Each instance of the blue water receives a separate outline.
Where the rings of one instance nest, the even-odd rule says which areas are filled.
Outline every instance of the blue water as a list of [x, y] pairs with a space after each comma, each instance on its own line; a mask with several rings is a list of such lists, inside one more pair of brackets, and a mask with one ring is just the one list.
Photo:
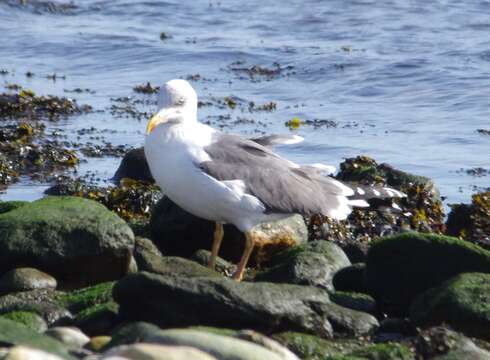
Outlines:
[[[208, 106], [200, 109], [200, 118], [226, 130], [252, 136], [258, 133], [289, 133], [285, 122], [295, 117], [305, 120], [322, 119], [336, 121], [337, 127], [302, 126], [293, 131], [306, 138], [303, 143], [278, 149], [283, 155], [300, 162], [325, 162], [337, 166], [344, 158], [365, 154], [404, 170], [432, 178], [449, 203], [468, 202], [475, 187], [490, 187], [490, 177], [473, 177], [459, 170], [480, 167], [490, 170], [490, 136], [477, 133], [478, 128], [490, 129], [490, 1], [319, 1], [179, 1], [75, 1], [71, 3], [27, 1], [27, 6], [13, 0], [0, 2], [0, 67], [12, 73], [0, 77], [0, 86], [16, 82], [41, 94], [54, 94], [72, 97], [101, 111], [69, 118], [49, 125], [48, 130], [61, 129], [74, 139], [77, 131], [91, 126], [104, 131], [101, 136], [115, 144], [142, 146], [145, 120], [116, 117], [109, 111], [113, 98], [136, 95], [132, 90], [133, 86], [148, 82], [157, 85], [174, 78], [200, 73], [201, 79], [192, 83], [202, 100], [232, 96], [261, 105], [273, 101], [278, 104], [275, 112], [249, 112], [246, 106], [231, 110]], [[78, 168], [78, 175], [90, 172], [103, 182], [112, 176], [120, 160], [116, 158], [89, 159]], [[42, 192], [49, 184], [34, 182], [26, 178], [0, 195], [4, 199], [32, 199], [42, 196]], [[277, 62], [284, 70], [278, 77], [251, 76], [231, 68], [248, 68], [257, 65], [273, 69]], [[96, 93], [66, 93], [64, 89], [88, 88]], [[67, 78], [54, 81], [46, 79], [46, 75], [55, 73]], [[155, 105], [140, 105], [141, 111], [156, 111]], [[254, 119], [254, 123], [235, 123], [238, 118]], [[161, 41], [160, 32], [167, 33], [171, 37]], [[25, 72], [30, 71], [36, 75], [27, 79]], [[60, 4], [73, 4], [64, 9]], [[231, 115], [219, 120], [218, 115]], [[88, 135], [79, 141], [89, 141]]]

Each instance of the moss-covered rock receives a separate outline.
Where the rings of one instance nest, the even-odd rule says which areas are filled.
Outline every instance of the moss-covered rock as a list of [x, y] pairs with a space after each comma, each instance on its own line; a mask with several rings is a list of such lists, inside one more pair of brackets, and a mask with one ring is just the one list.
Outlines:
[[19, 208], [22, 206], [29, 203], [26, 201], [8, 201], [4, 202], [0, 201], [0, 214]]
[[410, 307], [410, 318], [415, 325], [425, 327], [443, 324], [448, 324], [453, 328], [470, 336], [480, 337], [490, 340], [490, 274], [474, 273], [465, 273], [457, 276], [445, 282], [438, 287], [431, 289], [417, 297]]
[[79, 312], [75, 318], [74, 324], [84, 332], [90, 336], [104, 335], [109, 333], [117, 323], [117, 316], [119, 307], [117, 303], [111, 301], [106, 303], [94, 305]]
[[0, 315], [0, 318], [9, 319], [16, 322], [24, 325], [30, 329], [38, 333], [41, 333], [47, 330], [47, 325], [44, 319], [39, 315], [37, 313], [25, 311], [13, 311]]
[[348, 353], [361, 346], [361, 343], [355, 340], [331, 340], [323, 339], [313, 335], [295, 332], [284, 332], [275, 334], [271, 337], [276, 340], [289, 349], [302, 359], [307, 360], [323, 360], [329, 357], [338, 356]]
[[52, 274], [59, 281], [79, 283], [93, 283], [116, 279], [127, 273], [131, 251], [134, 245], [134, 236], [131, 230], [123, 220], [103, 206], [93, 201], [74, 197], [46, 197], [0, 215], [0, 273], [19, 266], [31, 266]]
[[478, 244], [489, 250], [490, 250], [490, 191], [478, 193], [473, 195], [471, 204], [457, 204], [451, 205], [451, 211], [448, 217], [447, 224], [447, 235], [456, 236]]
[[102, 350], [107, 350], [114, 347], [122, 345], [126, 345], [141, 342], [148, 338], [152, 335], [158, 332], [160, 329], [159, 327], [153, 324], [145, 322], [131, 322], [120, 327], [114, 330], [111, 335], [111, 341], [104, 346]]
[[451, 237], [410, 232], [381, 239], [372, 246], [368, 255], [366, 271], [366, 283], [369, 291], [375, 298], [384, 311], [391, 313], [406, 313], [410, 304], [416, 296], [431, 288], [439, 285], [446, 280], [458, 274], [466, 272], [490, 272], [490, 252], [476, 245]]
[[331, 300], [335, 303], [344, 307], [363, 312], [369, 313], [375, 315], [378, 313], [377, 305], [375, 300], [370, 296], [366, 294], [359, 293], [353, 292], [347, 292], [337, 291], [329, 294]]
[[105, 282], [107, 283], [102, 283], [89, 287], [69, 292], [62, 295], [58, 298], [59, 303], [63, 306], [67, 307], [71, 312], [77, 313], [85, 309], [112, 301], [112, 290], [115, 282]]
[[39, 334], [25, 326], [9, 319], [0, 318], [0, 343], [7, 345], [24, 345], [32, 348], [44, 350], [45, 351], [59, 356], [65, 359], [71, 360], [74, 359], [69, 353], [66, 347], [60, 342], [46, 335]]
[[320, 240], [311, 242], [285, 250], [274, 257], [271, 262], [271, 268], [257, 275], [255, 280], [279, 283], [287, 283], [305, 285], [313, 285], [329, 290], [333, 290], [332, 280], [335, 273], [340, 269], [349, 266], [350, 262], [344, 252], [334, 243]]

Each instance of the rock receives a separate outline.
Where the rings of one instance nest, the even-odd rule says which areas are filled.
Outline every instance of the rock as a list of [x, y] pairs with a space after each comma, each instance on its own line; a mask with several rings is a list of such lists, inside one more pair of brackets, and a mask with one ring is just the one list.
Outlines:
[[363, 263], [357, 263], [350, 266], [345, 267], [336, 272], [333, 278], [333, 287], [338, 291], [351, 291], [355, 292], [366, 293], [367, 291], [365, 283], [365, 271], [366, 265]]
[[392, 314], [405, 314], [410, 304], [416, 296], [431, 288], [439, 285], [446, 280], [460, 273], [469, 272], [490, 272], [490, 252], [483, 249], [478, 246], [456, 238], [411, 232], [384, 238], [374, 244], [369, 251], [366, 267], [366, 283], [370, 293], [374, 296], [382, 310]]
[[167, 345], [178, 346], [189, 346], [200, 350], [213, 356], [219, 360], [226, 360], [230, 359], [239, 360], [284, 360], [281, 356], [276, 353], [256, 344], [246, 341], [230, 337], [200, 331], [185, 329], [171, 329], [169, 330], [161, 330], [147, 340], [150, 342]]
[[86, 348], [92, 351], [99, 352], [108, 344], [109, 344], [112, 339], [110, 336], [95, 336], [97, 337], [92, 337], [89, 342], [86, 346]]
[[[215, 223], [195, 217], [183, 210], [165, 196], [155, 207], [152, 213], [150, 224], [151, 237], [153, 241], [162, 252], [167, 255], [189, 258], [199, 249], [211, 249], [215, 227]], [[276, 222], [259, 225], [256, 229], [264, 232], [269, 240], [257, 246], [251, 258], [251, 264], [268, 260], [272, 255], [288, 247], [306, 242], [308, 237], [307, 229], [302, 216], [294, 215], [285, 219]], [[242, 254], [245, 241], [245, 236], [232, 225], [224, 225], [224, 238], [220, 252], [220, 256], [229, 261], [238, 262]]]
[[120, 180], [124, 178], [129, 178], [134, 180], [143, 181], [150, 183], [154, 183], [154, 180], [149, 169], [144, 152], [144, 148], [140, 147], [128, 151], [122, 160], [112, 180], [119, 184]]
[[67, 307], [71, 312], [77, 313], [96, 305], [108, 303], [113, 300], [112, 295], [112, 290], [115, 282], [105, 282], [107, 283], [102, 283], [89, 287], [69, 292], [59, 296], [58, 301], [62, 306]]
[[62, 358], [53, 354], [40, 350], [32, 348], [25, 346], [15, 346], [10, 349], [5, 357], [2, 357], [3, 360], [62, 360]]
[[465, 273], [457, 276], [445, 282], [438, 287], [431, 289], [417, 297], [412, 304], [410, 308], [410, 318], [413, 323], [418, 326], [425, 327], [443, 324], [449, 325], [454, 329], [462, 332], [470, 336], [484, 338], [490, 341], [490, 274], [472, 273]]
[[148, 255], [152, 256], [162, 257], [163, 255], [153, 242], [150, 239], [138, 236], [135, 236], [135, 247], [133, 253], [135, 259], [138, 264], [144, 260]]
[[273, 338], [286, 347], [302, 359], [309, 360], [313, 360], [330, 359], [330, 357], [340, 356], [357, 348], [360, 346], [355, 340], [329, 340], [320, 338], [316, 336], [302, 333], [292, 332], [285, 332], [281, 333], [273, 334]]
[[347, 292], [337, 291], [329, 294], [332, 301], [337, 304], [344, 307], [362, 312], [371, 314], [375, 316], [378, 314], [378, 310], [376, 302], [372, 297], [366, 294], [359, 293], [353, 292]]
[[178, 257], [169, 256], [163, 257], [147, 254], [145, 258], [141, 258], [139, 265], [141, 271], [145, 271], [163, 275], [172, 276], [197, 277], [220, 277], [220, 274], [193, 261]]
[[55, 289], [57, 285], [57, 280], [48, 274], [33, 268], [16, 268], [4, 274], [0, 279], [0, 293], [5, 293], [23, 291], [38, 289]]
[[415, 360], [415, 356], [410, 350], [409, 348], [401, 344], [393, 343], [382, 343], [378, 344], [374, 344], [365, 346], [355, 350], [347, 354], [349, 357], [347, 358], [362, 359], [372, 359], [395, 360]]
[[434, 327], [421, 332], [415, 340], [415, 348], [420, 357], [425, 359], [450, 360], [486, 360], [490, 359], [490, 353], [476, 346], [474, 342], [460, 334], [443, 327]]
[[47, 329], [47, 324], [45, 320], [41, 316], [34, 312], [22, 311], [13, 311], [0, 315], [0, 318], [9, 319], [16, 322], [24, 325], [30, 329], [38, 333], [44, 333]]
[[137, 320], [148, 321], [164, 327], [179, 326], [204, 325], [235, 328], [250, 328], [260, 330], [297, 330], [316, 333], [324, 337], [332, 337], [331, 320], [341, 332], [360, 334], [372, 331], [378, 325], [376, 319], [370, 315], [343, 308], [330, 302], [327, 293], [320, 289], [313, 287], [283, 284], [237, 282], [226, 278], [189, 278], [165, 276], [143, 272], [128, 276], [117, 283], [113, 292], [114, 299], [120, 304], [120, 315], [127, 320]]
[[460, 237], [480, 245], [490, 251], [490, 190], [472, 195], [472, 204], [457, 204], [451, 205], [451, 212], [450, 212], [446, 223], [448, 235]]
[[41, 316], [46, 322], [48, 326], [59, 325], [71, 322], [73, 315], [63, 305], [59, 303], [58, 297], [61, 296], [60, 292], [50, 289], [36, 289], [36, 290], [14, 293], [0, 297], [0, 313], [3, 314], [13, 312], [24, 312], [35, 313]]
[[90, 338], [86, 336], [83, 332], [76, 328], [72, 327], [53, 327], [46, 331], [45, 334], [50, 336], [58, 340], [63, 343], [69, 347], [80, 348], [86, 345], [90, 340]]
[[32, 266], [55, 276], [57, 280], [72, 283], [95, 283], [119, 278], [127, 272], [131, 253], [134, 245], [133, 233], [124, 221], [101, 205], [93, 201], [74, 197], [47, 197], [0, 215], [0, 273], [19, 266]]
[[302, 245], [290, 248], [272, 258], [272, 267], [256, 276], [255, 280], [278, 283], [285, 283], [317, 286], [329, 290], [333, 290], [332, 279], [335, 273], [339, 270], [350, 265], [350, 262], [345, 254], [338, 246], [333, 243], [319, 240]]
[[113, 349], [102, 357], [102, 359], [128, 359], [161, 360], [216, 360], [216, 358], [200, 350], [187, 346], [169, 346], [154, 344], [141, 343], [139, 344], [129, 345], [123, 346]]
[[103, 348], [105, 350], [118, 346], [132, 344], [144, 341], [154, 334], [161, 330], [159, 327], [150, 323], [142, 322], [134, 322], [122, 326], [114, 331], [111, 338], [110, 342], [106, 344]]
[[284, 360], [299, 360], [297, 356], [287, 348], [283, 346], [278, 342], [259, 333], [251, 330], [243, 330], [237, 333], [237, 338], [252, 342], [261, 346], [275, 353], [280, 356]]
[[74, 359], [69, 353], [66, 347], [60, 342], [47, 335], [39, 334], [22, 325], [10, 320], [0, 318], [0, 343], [5, 344], [26, 346], [27, 347], [41, 350], [68, 360]]
[[83, 310], [78, 313], [75, 318], [74, 324], [87, 334], [91, 336], [103, 335], [109, 333], [111, 329], [117, 325], [118, 321], [118, 311], [119, 307], [115, 302], [111, 301], [103, 304], [98, 304]]
[[[217, 256], [215, 267], [216, 272], [227, 276], [231, 276], [236, 271], [237, 267], [236, 265], [221, 258]], [[211, 251], [203, 249], [201, 249], [192, 255], [191, 259], [196, 262], [203, 266], [207, 266], [211, 257]], [[249, 273], [244, 275], [245, 278], [249, 278], [254, 277]]]

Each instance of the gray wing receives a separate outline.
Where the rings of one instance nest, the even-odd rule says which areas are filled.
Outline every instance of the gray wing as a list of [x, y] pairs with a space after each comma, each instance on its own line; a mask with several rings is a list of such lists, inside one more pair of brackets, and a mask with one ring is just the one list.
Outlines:
[[245, 192], [254, 196], [261, 200], [269, 212], [313, 214], [320, 213], [338, 218], [347, 216], [335, 216], [337, 210], [351, 212], [347, 205], [348, 201], [345, 196], [353, 195], [353, 191], [339, 182], [331, 178], [326, 178], [304, 171], [296, 165], [274, 153], [270, 149], [250, 140], [234, 135], [217, 132], [214, 136], [213, 142], [204, 148], [212, 160], [200, 163], [199, 167], [207, 174], [220, 181], [241, 180], [245, 183]]

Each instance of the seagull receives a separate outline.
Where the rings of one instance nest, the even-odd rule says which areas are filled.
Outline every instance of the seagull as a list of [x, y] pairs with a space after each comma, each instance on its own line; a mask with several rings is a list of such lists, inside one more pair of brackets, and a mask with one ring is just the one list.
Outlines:
[[[164, 194], [183, 209], [196, 216], [216, 222], [209, 267], [214, 269], [219, 250], [224, 234], [223, 225], [227, 223], [234, 225], [245, 234], [245, 247], [233, 279], [242, 280], [247, 263], [255, 245], [261, 241], [261, 234], [253, 229], [256, 225], [281, 219], [296, 213], [306, 215], [321, 214], [334, 219], [346, 219], [354, 207], [368, 207], [367, 197], [404, 197], [403, 193], [391, 188], [371, 188], [347, 185], [322, 173], [322, 165], [317, 164], [301, 166], [273, 152], [271, 148], [258, 142], [235, 135], [222, 132], [198, 121], [197, 115], [198, 101], [196, 92], [186, 80], [177, 79], [166, 82], [160, 89], [158, 97], [158, 112], [149, 120], [146, 130], [144, 149], [151, 173]], [[328, 172], [328, 165], [324, 170]]]

